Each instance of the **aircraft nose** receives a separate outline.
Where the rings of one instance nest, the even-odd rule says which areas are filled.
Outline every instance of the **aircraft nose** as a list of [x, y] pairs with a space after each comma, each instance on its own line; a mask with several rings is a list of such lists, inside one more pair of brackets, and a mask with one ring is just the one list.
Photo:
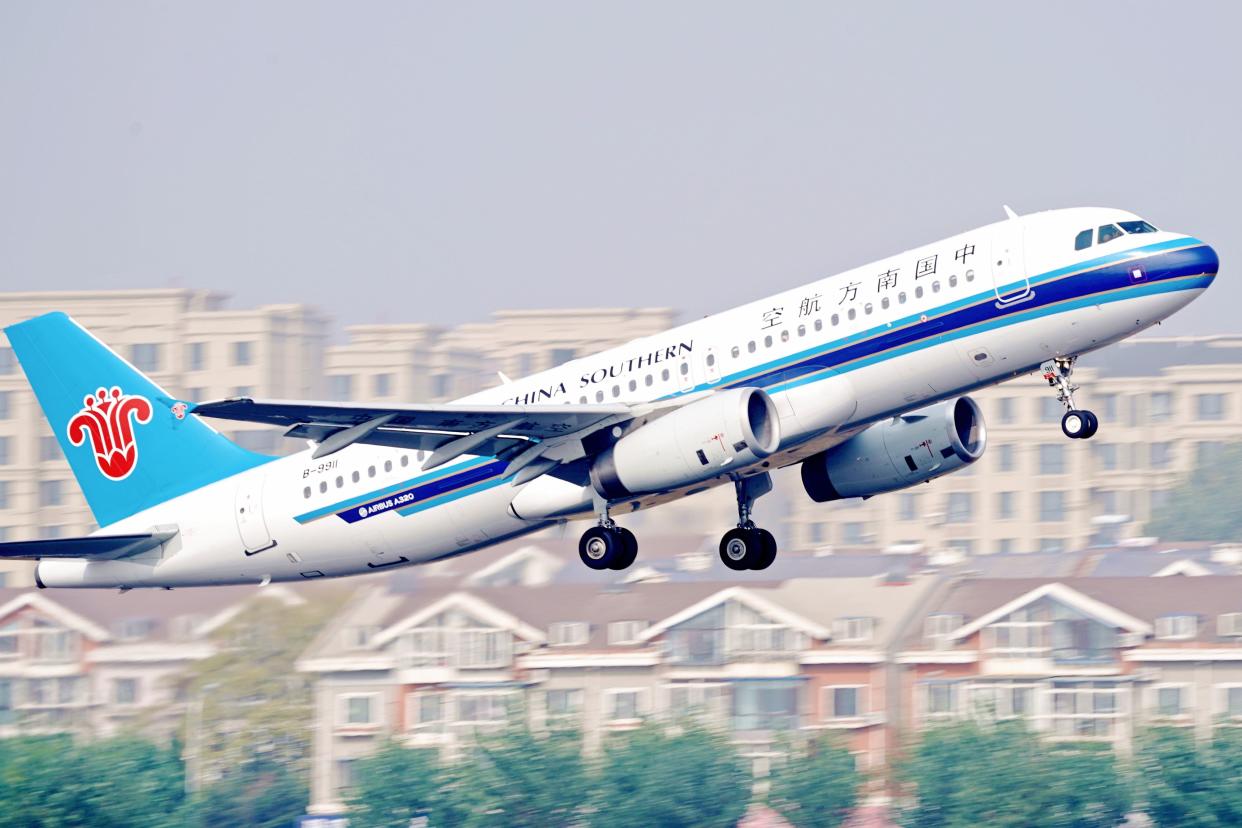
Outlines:
[[1219, 267], [1219, 258], [1214, 248], [1209, 245], [1205, 244], [1196, 249], [1196, 258], [1202, 268], [1203, 274], [1214, 278], [1217, 275]]

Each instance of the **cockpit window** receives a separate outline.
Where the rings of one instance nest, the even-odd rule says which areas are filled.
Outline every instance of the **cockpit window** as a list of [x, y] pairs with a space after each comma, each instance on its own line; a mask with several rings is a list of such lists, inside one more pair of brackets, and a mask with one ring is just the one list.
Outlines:
[[1122, 230], [1131, 234], [1157, 232], [1157, 228], [1145, 221], [1141, 220], [1135, 221], [1123, 221], [1118, 223]]
[[1098, 227], [1098, 243], [1103, 244], [1123, 235], [1122, 231], [1118, 229], [1117, 225], [1109, 224]]
[[1093, 231], [1090, 229], [1086, 229], [1077, 234], [1075, 238], [1075, 250], [1082, 250], [1090, 247], [1092, 243]]

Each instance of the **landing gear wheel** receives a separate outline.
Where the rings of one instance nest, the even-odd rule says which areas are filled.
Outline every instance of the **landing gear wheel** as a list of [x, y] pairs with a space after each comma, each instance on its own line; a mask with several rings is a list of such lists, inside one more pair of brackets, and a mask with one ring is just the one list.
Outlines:
[[1098, 429], [1098, 419], [1094, 413], [1084, 410], [1070, 409], [1064, 415], [1061, 422], [1061, 426], [1064, 434], [1071, 439], [1087, 439], [1094, 435]]
[[622, 542], [622, 548], [615, 559], [608, 567], [614, 570], [623, 570], [629, 567], [635, 561], [638, 550], [638, 543], [635, 534], [624, 527], [617, 527], [614, 531], [618, 534]]
[[755, 563], [760, 560], [763, 553], [764, 544], [758, 530], [738, 527], [729, 531], [723, 536], [719, 546], [720, 556], [725, 565], [732, 570], [740, 571], [754, 568]]
[[773, 563], [776, 558], [778, 549], [776, 541], [772, 533], [765, 529], [760, 529], [753, 530], [759, 535], [761, 543], [761, 553], [758, 559], [752, 567], [755, 570], [762, 570], [766, 569]]
[[1099, 422], [1097, 416], [1089, 410], [1085, 410], [1081, 412], [1088, 421], [1088, 425], [1086, 430], [1081, 439], [1089, 439], [1095, 435], [1099, 427]]
[[579, 541], [579, 551], [582, 562], [591, 569], [602, 570], [610, 568], [617, 559], [625, 554], [625, 542], [619, 531], [603, 526], [594, 526], [584, 532]]

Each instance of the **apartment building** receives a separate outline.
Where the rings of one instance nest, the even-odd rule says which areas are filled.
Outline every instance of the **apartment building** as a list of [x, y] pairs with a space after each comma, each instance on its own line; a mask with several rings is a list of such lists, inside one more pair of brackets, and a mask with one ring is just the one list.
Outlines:
[[1104, 742], [1129, 752], [1137, 729], [1153, 723], [1188, 727], [1205, 737], [1215, 726], [1242, 724], [1242, 576], [1193, 575], [1160, 577], [1035, 579], [964, 579], [948, 584], [910, 628], [896, 660], [903, 668], [900, 706], [909, 713], [903, 730], [964, 717], [1022, 719], [1051, 739]]
[[966, 469], [912, 489], [861, 500], [816, 505], [800, 491], [791, 497], [788, 536], [799, 547], [869, 546], [887, 548], [918, 541], [933, 549], [952, 548], [969, 555], [1069, 550], [1102, 540], [1141, 536], [1153, 509], [1166, 502], [1170, 488], [1224, 443], [1242, 441], [1242, 336], [1173, 339], [1143, 338], [1124, 342], [1083, 358], [1073, 378], [1082, 388], [1075, 397], [1079, 405], [1094, 410], [1102, 421], [1098, 435], [1087, 441], [1065, 440], [1058, 425], [1063, 412], [1053, 392], [1037, 374], [973, 393], [984, 411], [989, 443], [984, 458]]
[[783, 735], [822, 730], [836, 730], [867, 767], [881, 765], [891, 747], [884, 723], [892, 687], [887, 653], [897, 644], [905, 621], [929, 595], [937, 579], [928, 576], [902, 581], [880, 578], [801, 579], [734, 586], [711, 582], [447, 589], [403, 593], [376, 586], [361, 591], [299, 660], [299, 669], [317, 677], [311, 814], [341, 813], [343, 793], [354, 782], [358, 760], [370, 754], [382, 739], [396, 738], [412, 748], [433, 749], [450, 758], [477, 732], [497, 728], [523, 715], [537, 728], [571, 725], [582, 730], [586, 750], [596, 750], [608, 733], [634, 728], [649, 718], [703, 717], [725, 731], [760, 775], [780, 753]]
[[70, 733], [79, 737], [105, 737], [134, 726], [157, 738], [166, 738], [184, 722], [186, 699], [180, 691], [188, 668], [218, 652], [212, 635], [254, 600], [276, 600], [286, 607], [304, 603], [306, 599], [286, 587], [233, 587], [119, 593], [87, 590], [56, 591], [0, 589], [0, 736]]

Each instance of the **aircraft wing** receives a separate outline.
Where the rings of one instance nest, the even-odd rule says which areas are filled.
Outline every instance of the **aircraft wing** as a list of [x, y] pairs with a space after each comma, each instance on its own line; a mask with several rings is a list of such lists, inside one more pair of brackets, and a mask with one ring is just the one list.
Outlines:
[[329, 402], [272, 401], [235, 398], [196, 404], [191, 410], [199, 416], [288, 427], [285, 435], [318, 441], [313, 457], [323, 457], [356, 442], [433, 452], [422, 468], [431, 469], [467, 453], [512, 459], [511, 473], [536, 460], [549, 441], [631, 419], [635, 414], [634, 408], [624, 404], [472, 405], [467, 404], [368, 406]]
[[135, 555], [157, 547], [173, 537], [177, 532], [154, 532], [152, 533], [113, 535], [97, 535], [82, 537], [16, 541], [0, 543], [0, 559], [22, 559], [35, 560], [49, 558], [77, 558], [95, 560], [111, 560]]

